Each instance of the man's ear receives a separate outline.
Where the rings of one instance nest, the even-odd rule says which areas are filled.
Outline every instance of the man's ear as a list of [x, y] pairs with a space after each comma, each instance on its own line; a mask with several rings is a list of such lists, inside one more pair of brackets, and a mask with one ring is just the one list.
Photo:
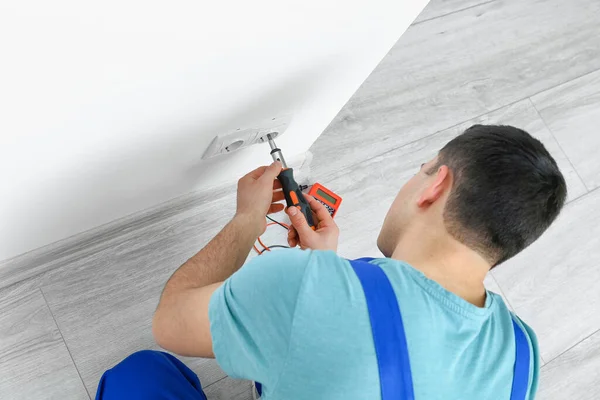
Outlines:
[[429, 184], [421, 194], [417, 202], [418, 207], [426, 207], [432, 204], [436, 201], [443, 195], [445, 191], [450, 189], [452, 179], [449, 168], [445, 165], [441, 165], [434, 175], [434, 179]]

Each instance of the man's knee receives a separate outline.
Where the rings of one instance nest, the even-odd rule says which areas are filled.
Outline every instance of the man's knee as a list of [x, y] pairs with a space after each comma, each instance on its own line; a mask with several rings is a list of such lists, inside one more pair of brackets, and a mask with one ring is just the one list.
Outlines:
[[133, 364], [135, 366], [152, 364], [157, 362], [163, 357], [164, 353], [158, 351], [150, 350], [141, 350], [131, 354], [115, 366], [113, 369], [122, 366], [126, 367]]
[[142, 350], [131, 354], [108, 371], [112, 376], [117, 375], [126, 377], [129, 379], [139, 377], [148, 378], [159, 377], [167, 371], [174, 370], [187, 373], [188, 370], [183, 363], [173, 356], [164, 352], [149, 350]]
[[126, 395], [137, 398], [138, 393], [132, 394], [132, 390], [143, 387], [147, 372], [157, 368], [160, 369], [160, 361], [161, 353], [149, 350], [142, 350], [131, 354], [113, 367], [105, 372], [102, 376], [99, 383], [96, 396], [96, 400], [109, 400], [121, 398]]
[[205, 400], [198, 377], [178, 359], [167, 353], [149, 350], [141, 350], [130, 355], [111, 369], [105, 372], [99, 383], [96, 399], [108, 400], [125, 398], [134, 400], [140, 399], [149, 400], [167, 397], [198, 400]]

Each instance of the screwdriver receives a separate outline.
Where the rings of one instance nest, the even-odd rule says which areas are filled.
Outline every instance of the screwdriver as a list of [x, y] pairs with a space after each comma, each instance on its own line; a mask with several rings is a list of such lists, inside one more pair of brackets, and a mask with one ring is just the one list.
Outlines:
[[283, 169], [277, 177], [282, 186], [287, 205], [287, 207], [296, 207], [301, 211], [310, 227], [314, 230], [316, 229], [311, 208], [301, 191], [299, 186], [293, 177], [293, 168], [288, 168], [282, 153], [276, 145], [270, 133], [266, 135], [271, 149], [270, 153], [274, 161], [280, 161]]

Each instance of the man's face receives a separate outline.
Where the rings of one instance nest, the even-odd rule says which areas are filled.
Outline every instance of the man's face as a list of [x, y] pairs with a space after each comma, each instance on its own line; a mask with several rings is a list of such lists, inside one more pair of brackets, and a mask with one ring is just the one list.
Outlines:
[[432, 176], [425, 173], [437, 164], [437, 156], [436, 158], [422, 165], [419, 171], [403, 185], [387, 213], [381, 230], [378, 239], [377, 243], [380, 250], [386, 257], [390, 257], [403, 233], [418, 215], [419, 208], [417, 203], [422, 193], [432, 181]]

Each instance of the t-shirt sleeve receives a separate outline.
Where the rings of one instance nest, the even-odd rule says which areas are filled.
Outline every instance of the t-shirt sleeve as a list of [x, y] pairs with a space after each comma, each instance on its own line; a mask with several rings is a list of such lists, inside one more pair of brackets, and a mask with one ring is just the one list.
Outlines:
[[296, 249], [267, 252], [263, 255], [252, 259], [220, 286], [212, 295], [209, 306], [210, 327], [213, 344], [213, 351], [219, 365], [229, 376], [257, 381], [267, 385], [274, 385], [278, 377], [278, 372], [282, 370], [288, 353], [293, 320], [298, 297], [309, 261], [311, 252]]

